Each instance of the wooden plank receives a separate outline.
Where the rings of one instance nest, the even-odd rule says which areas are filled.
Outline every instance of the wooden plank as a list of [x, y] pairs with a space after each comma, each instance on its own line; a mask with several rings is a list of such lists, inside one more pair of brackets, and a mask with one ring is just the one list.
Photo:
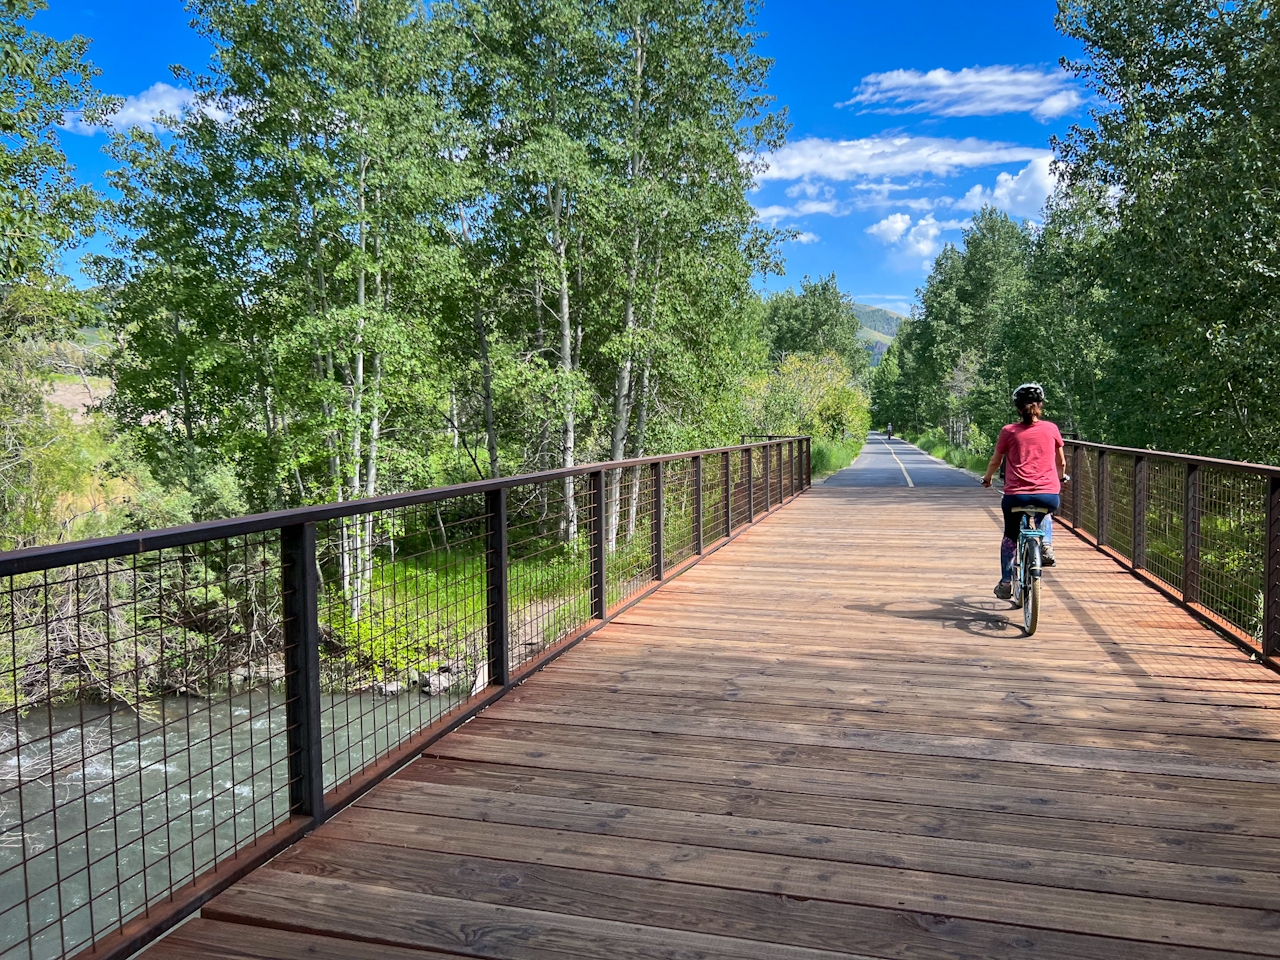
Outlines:
[[1114, 956], [1129, 956], [1124, 943], [1080, 937], [1063, 940], [1051, 931], [979, 923], [898, 909], [883, 910], [732, 889], [687, 886], [653, 879], [571, 870], [548, 865], [434, 854], [427, 859], [413, 851], [341, 841], [322, 841], [306, 852], [298, 850], [271, 868], [375, 885], [391, 880], [396, 888], [421, 893], [435, 893], [499, 904], [628, 922], [662, 922], [669, 929], [692, 929], [720, 936], [819, 949], [842, 950], [854, 941], [886, 956], [1017, 956], [1015, 951], [1031, 949], [1036, 957], [1052, 956], [1068, 945], [1087, 957], [1096, 948], [1111, 949]]
[[[720, 740], [713, 738], [515, 722], [479, 721], [457, 738], [432, 748], [431, 756], [453, 755], [468, 743], [476, 744], [466, 755], [466, 759], [486, 759], [486, 750], [493, 745], [492, 759], [539, 758], [550, 746], [577, 749], [586, 757], [609, 758], [612, 764], [632, 762], [637, 776], [655, 768], [655, 758], [671, 758], [672, 779], [697, 779], [702, 769], [722, 780], [769, 778], [770, 782], [794, 784], [793, 791], [806, 792], [805, 783], [822, 784], [824, 794], [847, 786], [842, 795], [892, 798], [936, 796], [942, 805], [963, 805], [975, 799], [1005, 807], [1054, 812], [1060, 809], [1099, 807], [1098, 796], [1109, 796], [1110, 821], [1126, 809], [1147, 809], [1155, 823], [1166, 824], [1181, 808], [1203, 808], [1200, 821], [1218, 824], [1225, 808], [1243, 807], [1240, 812], [1266, 834], [1274, 820], [1280, 827], [1280, 795], [1252, 783], [1054, 767], [966, 758], [928, 757], [859, 751], [852, 756], [839, 748]], [[1154, 801], [1153, 805], [1129, 804], [1128, 799]], [[681, 763], [683, 757], [710, 763]]]
[[1116, 770], [1242, 781], [1273, 785], [1280, 784], [1280, 761], [1224, 757], [1209, 758], [1188, 754], [1163, 754], [1136, 749], [1022, 741], [945, 734], [855, 729], [849, 723], [833, 729], [798, 723], [706, 717], [689, 718], [651, 713], [617, 714], [566, 706], [549, 708], [525, 702], [503, 701], [489, 709], [494, 717], [580, 726], [596, 729], [640, 730], [737, 740], [831, 746], [857, 750], [866, 749], [899, 753], [991, 759], [1087, 769]]
[[[1147, 896], [1158, 890], [1161, 898], [1268, 910], [1280, 901], [1280, 876], [1271, 871], [1224, 869], [1211, 871], [1180, 864], [1096, 854], [1084, 855], [1029, 847], [886, 833], [850, 827], [778, 822], [762, 817], [692, 813], [661, 806], [662, 796], [651, 796], [652, 806], [644, 805], [634, 795], [624, 802], [582, 800], [522, 794], [517, 798], [488, 790], [418, 781], [393, 783], [363, 801], [365, 809], [441, 815], [456, 818], [643, 839], [672, 840], [714, 848], [751, 851], [824, 860], [1070, 888], [1077, 890]], [[1047, 824], [1046, 833], [1070, 832], [1072, 823]]]
[[891, 835], [935, 837], [1089, 855], [1116, 855], [1198, 866], [1219, 874], [1238, 868], [1263, 872], [1275, 869], [1276, 846], [1252, 836], [1087, 821], [1046, 824], [1043, 818], [1000, 811], [974, 811], [941, 806], [946, 800], [936, 795], [919, 795], [921, 800], [871, 801], [765, 789], [752, 785], [643, 779], [613, 771], [566, 770], [444, 759], [423, 761], [400, 774], [405, 778], [483, 787], [490, 790], [623, 803], [659, 803], [669, 809], [827, 826], [856, 824], [859, 828]]
[[876, 960], [872, 955], [807, 949], [624, 923], [420, 894], [387, 887], [267, 869], [256, 872], [251, 882], [239, 884], [216, 899], [204, 911], [211, 918], [273, 926], [282, 930], [349, 938], [398, 947], [440, 949], [471, 957], [543, 960], [571, 957], [629, 960], [656, 960], [673, 956], [712, 957], [741, 960]]
[[[486, 713], [492, 718], [506, 718], [526, 707], [541, 715], [566, 710], [575, 716], [600, 714], [638, 718], [660, 716], [737, 721], [792, 723], [843, 730], [914, 732], [926, 727], [917, 714], [731, 700], [623, 693], [588, 687], [563, 688], [548, 683], [515, 690]], [[1053, 724], [1031, 723], [1020, 719], [950, 717], [945, 726], [949, 735], [992, 739], [1147, 751], [1205, 758], [1274, 760], [1280, 753], [1280, 717], [1274, 734], [1256, 730], [1254, 737], [1240, 737], [1221, 729], [1212, 734], [1089, 727], [1065, 723]]]
[[197, 918], [188, 922], [147, 951], [148, 960], [431, 960], [435, 958], [456, 957], [460, 954], [418, 949], [407, 949], [343, 938], [330, 938], [299, 931], [288, 932], [267, 927]]
[[676, 671], [664, 676], [638, 676], [625, 671], [556, 671], [544, 676], [541, 685], [562, 688], [572, 697], [578, 690], [703, 700], [725, 700], [743, 704], [765, 704], [900, 715], [925, 721], [946, 718], [1012, 720], [1025, 723], [1275, 741], [1280, 740], [1280, 717], [1275, 711], [1248, 706], [1225, 707], [1171, 702], [1110, 700], [1080, 696], [971, 690], [963, 702], [954, 698], [954, 688], [940, 685], [920, 690], [850, 690], [837, 683], [818, 684], [806, 679], [745, 677], [725, 679]]
[[[1145, 930], [1152, 942], [1250, 953], [1269, 948], [1277, 916], [1273, 911], [1091, 893], [1029, 883], [1011, 883], [892, 868], [714, 848], [673, 841], [653, 841], [536, 827], [356, 808], [345, 812], [319, 829], [316, 836], [466, 856], [500, 855], [503, 859], [612, 874], [665, 879], [674, 882], [760, 892], [887, 909], [902, 907], [917, 912], [943, 912], [946, 916], [1048, 929], [1066, 929], [1098, 937], [1135, 938], [1135, 930]], [[231, 892], [259, 883], [264, 871]]]

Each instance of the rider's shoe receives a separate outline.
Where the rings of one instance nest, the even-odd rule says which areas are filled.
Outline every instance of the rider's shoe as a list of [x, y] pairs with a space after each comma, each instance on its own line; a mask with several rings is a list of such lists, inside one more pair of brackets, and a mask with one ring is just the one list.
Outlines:
[[997, 598], [1007, 600], [1011, 598], [1012, 594], [1012, 587], [1011, 582], [1002, 581], [995, 586], [993, 593]]
[[1056, 560], [1052, 546], [1048, 544], [1043, 544], [1041, 550], [1041, 567], [1056, 567]]

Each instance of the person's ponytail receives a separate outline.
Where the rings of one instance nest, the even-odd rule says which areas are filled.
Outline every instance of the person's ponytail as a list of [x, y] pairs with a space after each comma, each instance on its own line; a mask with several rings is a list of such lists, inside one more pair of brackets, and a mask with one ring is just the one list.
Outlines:
[[1020, 409], [1021, 421], [1023, 425], [1028, 426], [1032, 425], [1034, 421], [1034, 411], [1032, 405], [1028, 404]]

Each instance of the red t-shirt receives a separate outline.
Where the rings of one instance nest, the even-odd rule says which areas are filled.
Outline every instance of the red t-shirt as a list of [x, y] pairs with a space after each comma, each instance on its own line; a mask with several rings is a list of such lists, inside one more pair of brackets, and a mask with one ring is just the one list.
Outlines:
[[1037, 493], [1060, 494], [1061, 486], [1057, 471], [1056, 450], [1064, 446], [1059, 429], [1054, 423], [1040, 420], [1028, 426], [1018, 423], [1006, 425], [1001, 431], [996, 448], [996, 453], [1005, 455], [1006, 479], [1004, 490], [1005, 494], [1020, 494]]

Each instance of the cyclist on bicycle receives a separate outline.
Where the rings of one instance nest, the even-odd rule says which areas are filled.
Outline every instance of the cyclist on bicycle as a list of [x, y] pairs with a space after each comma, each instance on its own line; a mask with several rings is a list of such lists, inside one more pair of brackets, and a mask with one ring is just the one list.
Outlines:
[[1012, 512], [1016, 507], [1041, 506], [1049, 509], [1040, 524], [1044, 534], [1041, 557], [1041, 566], [1055, 566], [1055, 560], [1051, 542], [1052, 528], [1051, 514], [1060, 507], [1061, 481], [1066, 478], [1066, 464], [1063, 441], [1057, 425], [1042, 419], [1045, 394], [1041, 384], [1025, 383], [1013, 392], [1013, 401], [1022, 420], [1003, 428], [982, 482], [984, 487], [990, 487], [993, 476], [1005, 461], [1006, 478], [1002, 503], [1004, 529], [1000, 552], [1001, 579], [993, 591], [999, 599], [1009, 599], [1012, 594], [1012, 568], [1021, 516]]
[[893, 426], [891, 422], [888, 422], [886, 430], [888, 440], [893, 438]]

